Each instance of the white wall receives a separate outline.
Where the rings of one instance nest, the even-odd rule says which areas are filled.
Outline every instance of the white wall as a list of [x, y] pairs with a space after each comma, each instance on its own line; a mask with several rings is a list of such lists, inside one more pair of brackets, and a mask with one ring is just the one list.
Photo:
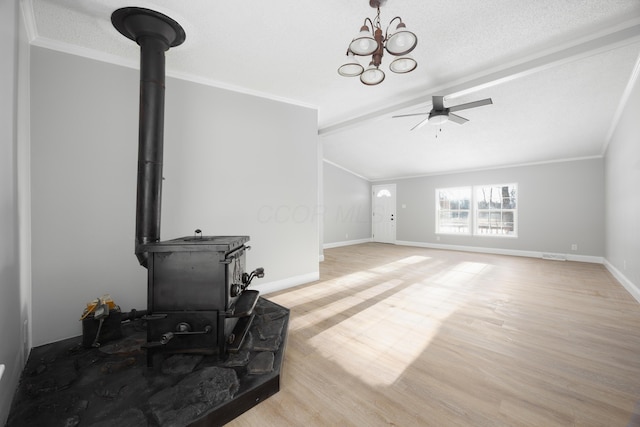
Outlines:
[[324, 204], [324, 246], [333, 246], [342, 243], [366, 240], [371, 239], [371, 182], [324, 161], [323, 172]]
[[[397, 240], [402, 242], [437, 245], [445, 245], [518, 251], [547, 252], [565, 254], [577, 257], [603, 257], [604, 250], [604, 171], [602, 159], [583, 160], [536, 165], [397, 180]], [[439, 188], [506, 183], [518, 183], [518, 238], [505, 238], [485, 236], [468, 236], [440, 235], [439, 241], [435, 232], [435, 190]], [[578, 251], [572, 251], [570, 246], [574, 243], [578, 245]]]
[[0, 425], [4, 425], [9, 411], [12, 398], [22, 369], [24, 357], [22, 344], [25, 332], [22, 326], [20, 279], [20, 261], [18, 199], [18, 170], [17, 166], [18, 136], [18, 99], [19, 35], [18, 2], [14, 0], [0, 2], [0, 54], [3, 58], [0, 62], [0, 234], [0, 360], [2, 374], [0, 380]]
[[640, 63], [639, 58], [631, 84], [628, 101], [607, 149], [605, 160], [606, 205], [606, 247], [605, 254], [607, 266], [636, 299], [640, 302], [640, 84], [638, 78]]
[[[78, 319], [86, 302], [108, 292], [124, 310], [146, 307], [146, 270], [138, 265], [134, 250], [138, 115], [139, 71], [32, 46], [31, 113], [33, 340], [36, 346], [79, 334], [82, 328]], [[253, 250], [248, 253], [247, 268], [265, 267], [265, 278], [251, 284], [257, 289], [270, 289], [304, 283], [318, 277], [318, 222], [313, 212], [317, 205], [317, 114], [314, 110], [174, 79], [166, 78], [164, 188], [161, 235], [163, 240], [189, 235], [198, 227], [207, 235], [250, 235]]]

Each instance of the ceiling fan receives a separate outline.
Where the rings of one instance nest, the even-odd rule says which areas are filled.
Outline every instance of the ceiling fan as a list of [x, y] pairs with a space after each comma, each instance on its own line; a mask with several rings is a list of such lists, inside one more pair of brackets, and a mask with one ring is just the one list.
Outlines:
[[432, 96], [432, 103], [433, 107], [431, 111], [422, 113], [416, 113], [392, 116], [393, 118], [414, 116], [423, 115], [428, 115], [428, 117], [421, 121], [411, 129], [411, 131], [421, 127], [428, 123], [439, 125], [444, 123], [450, 121], [460, 124], [463, 124], [469, 120], [465, 118], [452, 113], [456, 111], [478, 107], [485, 105], [492, 104], [491, 98], [480, 100], [445, 108], [443, 100], [445, 96]]

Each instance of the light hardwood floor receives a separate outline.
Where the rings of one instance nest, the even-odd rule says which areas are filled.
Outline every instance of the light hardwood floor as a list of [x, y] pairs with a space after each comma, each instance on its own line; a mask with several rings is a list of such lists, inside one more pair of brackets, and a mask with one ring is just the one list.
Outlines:
[[233, 426], [608, 426], [640, 425], [640, 304], [600, 265], [368, 243], [326, 250], [318, 282], [273, 294], [266, 298], [291, 309], [291, 315], [280, 391], [227, 425]]

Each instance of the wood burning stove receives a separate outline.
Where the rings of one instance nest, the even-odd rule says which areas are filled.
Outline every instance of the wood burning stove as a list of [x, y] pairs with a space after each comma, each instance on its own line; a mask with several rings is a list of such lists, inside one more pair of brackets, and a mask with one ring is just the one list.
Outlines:
[[183, 352], [209, 354], [218, 354], [223, 357], [229, 352], [237, 352], [241, 345], [254, 317], [253, 311], [259, 295], [258, 291], [246, 289], [255, 277], [263, 277], [264, 271], [261, 267], [250, 274], [245, 271], [248, 236], [202, 236], [197, 232], [194, 237], [186, 237], [145, 245], [145, 250], [149, 253], [148, 264], [148, 314], [145, 318], [148, 324], [147, 337], [148, 364], [152, 364], [153, 354], [158, 351], [167, 352]]
[[245, 253], [249, 236], [202, 236], [199, 229], [194, 236], [160, 242], [160, 223], [163, 157], [165, 68], [165, 51], [184, 42], [186, 35], [182, 27], [170, 17], [149, 9], [134, 7], [126, 7], [114, 11], [111, 17], [112, 23], [121, 34], [140, 45], [140, 101], [135, 253], [141, 265], [148, 269], [147, 345], [149, 366], [156, 352], [192, 352], [224, 355], [239, 349], [253, 318], [252, 311], [258, 299], [258, 291], [246, 290], [253, 277], [263, 277], [263, 269], [256, 269], [251, 274], [245, 273]]

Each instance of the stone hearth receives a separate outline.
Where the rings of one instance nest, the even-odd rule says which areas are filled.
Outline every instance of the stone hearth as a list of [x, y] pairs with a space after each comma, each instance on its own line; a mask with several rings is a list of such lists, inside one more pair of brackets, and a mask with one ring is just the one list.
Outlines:
[[14, 399], [6, 427], [40, 426], [55, 427], [101, 427], [154, 426], [191, 427], [223, 425], [277, 392], [280, 386], [280, 374], [284, 356], [289, 316], [289, 310], [260, 297], [255, 309], [255, 319], [240, 351], [221, 361], [218, 357], [193, 354], [164, 355], [151, 369], [146, 366], [146, 351], [140, 346], [146, 342], [146, 327], [141, 319], [123, 324], [123, 338], [106, 343], [98, 348], [84, 348], [81, 336], [34, 348], [31, 352]]

